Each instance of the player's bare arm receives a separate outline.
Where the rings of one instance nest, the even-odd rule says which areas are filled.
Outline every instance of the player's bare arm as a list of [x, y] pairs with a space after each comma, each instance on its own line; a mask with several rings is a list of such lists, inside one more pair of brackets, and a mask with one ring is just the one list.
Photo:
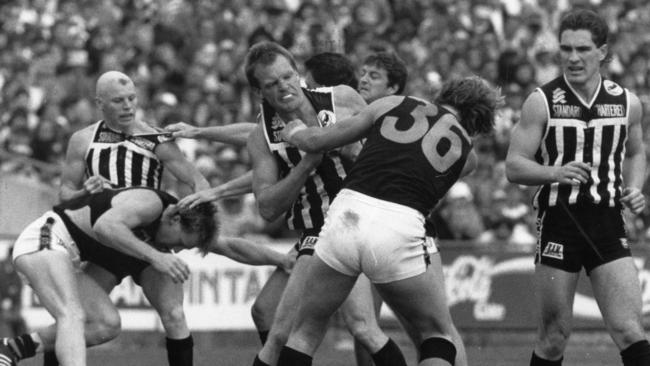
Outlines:
[[247, 146], [251, 158], [253, 169], [253, 191], [256, 197], [261, 216], [267, 220], [272, 221], [289, 210], [293, 202], [298, 196], [311, 171], [319, 164], [322, 158], [321, 154], [305, 154], [296, 167], [290, 170], [289, 174], [283, 178], [279, 179], [279, 172], [277, 164], [267, 145], [263, 135], [262, 124], [252, 134]]
[[155, 151], [156, 156], [160, 159], [164, 166], [173, 174], [176, 179], [190, 187], [195, 192], [210, 188], [208, 181], [196, 168], [196, 167], [189, 162], [178, 147], [175, 142], [170, 141], [159, 144], [156, 148]]
[[295, 261], [295, 253], [290, 255], [276, 251], [263, 244], [259, 244], [243, 238], [227, 237], [221, 237], [217, 240], [213, 240], [210, 246], [209, 251], [213, 253], [225, 256], [235, 261], [246, 264], [253, 265], [267, 265], [278, 266], [288, 271], [292, 268]]
[[513, 129], [511, 133], [510, 144], [506, 159], [506, 175], [510, 182], [528, 185], [540, 185], [557, 182], [561, 184], [570, 184], [587, 183], [590, 173], [590, 166], [583, 162], [574, 161], [561, 166], [545, 166], [535, 161], [535, 155], [544, 134], [547, 121], [547, 115], [543, 95], [539, 92], [533, 92], [526, 100], [523, 105], [521, 119]]
[[104, 178], [96, 176], [85, 179], [86, 166], [85, 157], [92, 135], [93, 131], [92, 127], [88, 127], [74, 133], [69, 140], [67, 149], [65, 162], [61, 177], [61, 184], [59, 194], [60, 201], [70, 200], [88, 193], [96, 193], [111, 186]]
[[240, 122], [222, 126], [197, 127], [183, 122], [179, 122], [165, 127], [166, 131], [172, 132], [172, 136], [176, 138], [180, 138], [203, 139], [241, 146], [246, 145], [249, 135], [255, 128], [256, 124], [252, 122]]
[[178, 202], [179, 207], [186, 208], [192, 208], [204, 202], [215, 202], [221, 199], [226, 198], [240, 196], [240, 195], [252, 192], [252, 182], [253, 176], [252, 171], [249, 171], [244, 174], [227, 182], [214, 187], [191, 194], [185, 197]]
[[287, 124], [281, 133], [283, 138], [286, 141], [296, 146], [301, 150], [309, 152], [320, 152], [334, 149], [358, 140], [364, 137], [372, 126], [376, 117], [389, 110], [402, 101], [403, 97], [391, 97], [393, 96], [380, 99], [372, 103], [357, 114], [337, 122], [337, 123], [326, 128], [308, 127], [300, 120], [294, 120]]
[[623, 163], [623, 170], [624, 188], [621, 202], [634, 213], [639, 214], [645, 207], [645, 197], [641, 191], [645, 181], [646, 159], [645, 147], [643, 142], [642, 119], [642, 107], [639, 98], [632, 93], [629, 93], [630, 103], [630, 107], [628, 123], [628, 138], [626, 142], [626, 157]]
[[[334, 103], [337, 114], [337, 121], [359, 113], [361, 111], [367, 106], [366, 102], [356, 90], [346, 85], [341, 85], [334, 87]], [[343, 146], [340, 151], [342, 156], [352, 161], [355, 161], [363, 146], [360, 140], [358, 140]]]
[[125, 191], [114, 197], [111, 203], [112, 207], [98, 218], [92, 228], [98, 239], [102, 243], [126, 254], [148, 262], [160, 272], [168, 274], [176, 282], [182, 282], [189, 278], [189, 268], [183, 260], [170, 253], [164, 253], [156, 249], [151, 245], [141, 240], [133, 233], [132, 229], [152, 223], [160, 216], [163, 210], [162, 202], [152, 190], [138, 190]]

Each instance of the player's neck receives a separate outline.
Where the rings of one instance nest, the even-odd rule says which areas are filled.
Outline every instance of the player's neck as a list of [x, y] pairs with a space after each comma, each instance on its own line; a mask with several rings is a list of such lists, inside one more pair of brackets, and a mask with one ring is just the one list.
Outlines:
[[126, 124], [122, 124], [114, 122], [112, 122], [108, 120], [104, 120], [106, 126], [112, 130], [116, 131], [121, 132], [128, 135], [132, 134], [135, 131], [136, 123], [134, 120], [133, 122]]
[[598, 89], [600, 84], [602, 80], [600, 72], [591, 77], [583, 83], [579, 83], [571, 82], [565, 79], [566, 81], [577, 94], [585, 101], [591, 101]]

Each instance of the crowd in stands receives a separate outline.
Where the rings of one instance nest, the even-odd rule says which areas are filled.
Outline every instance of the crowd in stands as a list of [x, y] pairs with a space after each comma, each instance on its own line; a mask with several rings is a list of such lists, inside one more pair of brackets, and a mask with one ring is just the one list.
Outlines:
[[[534, 212], [530, 206], [533, 189], [509, 184], [504, 176], [504, 160], [511, 128], [518, 120], [523, 100], [536, 86], [559, 75], [555, 58], [557, 22], [569, 5], [567, 0], [128, 0], [81, 1], [71, 0], [13, 0], [0, 2], [0, 120], [0, 174], [22, 174], [58, 187], [59, 170], [70, 133], [99, 119], [93, 100], [96, 77], [106, 70], [120, 70], [131, 76], [139, 90], [139, 115], [151, 124], [162, 127], [177, 120], [203, 126], [255, 120], [259, 102], [248, 87], [241, 66], [248, 47], [261, 40], [275, 40], [289, 49], [300, 63], [313, 54], [324, 51], [344, 52], [357, 65], [370, 53], [384, 49], [396, 52], [409, 66], [409, 79], [405, 93], [430, 99], [450, 77], [478, 74], [502, 89], [506, 99], [494, 135], [476, 142], [479, 164], [476, 171], [454, 187], [433, 215], [443, 239], [466, 240], [487, 244], [514, 245], [529, 250], [534, 243]], [[590, 7], [605, 15], [612, 30], [612, 61], [605, 66], [604, 74], [638, 94], [645, 107], [646, 143], [650, 143], [650, 2], [643, 0], [571, 0], [571, 6]], [[245, 149], [207, 142], [179, 141], [188, 156], [215, 185], [245, 173], [250, 167]], [[223, 202], [223, 210], [233, 221], [222, 226], [234, 234], [257, 233], [282, 236], [281, 224], [265, 224], [256, 213], [253, 198], [247, 196]], [[650, 237], [650, 212], [629, 221], [631, 238], [641, 242]]]

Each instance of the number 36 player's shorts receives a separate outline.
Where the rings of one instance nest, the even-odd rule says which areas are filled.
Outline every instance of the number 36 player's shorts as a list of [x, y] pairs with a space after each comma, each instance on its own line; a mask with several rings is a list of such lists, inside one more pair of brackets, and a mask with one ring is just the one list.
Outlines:
[[425, 272], [428, 264], [428, 254], [438, 252], [432, 240], [425, 240], [425, 217], [415, 209], [402, 205], [374, 198], [349, 189], [342, 189], [330, 207], [315, 250], [317, 255], [328, 265], [337, 271], [349, 276], [356, 276], [363, 272], [373, 283], [388, 283], [416, 276]]

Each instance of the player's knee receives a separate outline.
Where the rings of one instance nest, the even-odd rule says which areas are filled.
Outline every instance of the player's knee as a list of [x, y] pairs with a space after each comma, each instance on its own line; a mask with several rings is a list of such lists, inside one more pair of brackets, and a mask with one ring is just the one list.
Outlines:
[[166, 329], [173, 328], [179, 326], [185, 326], [186, 322], [184, 310], [182, 306], [170, 306], [159, 311], [161, 321]]
[[255, 325], [258, 330], [268, 330], [273, 319], [273, 312], [270, 308], [266, 302], [260, 300], [256, 300], [251, 308], [251, 314], [253, 321]]
[[627, 345], [632, 344], [640, 340], [645, 339], [645, 334], [640, 322], [629, 320], [631, 321], [619, 322], [615, 323], [608, 326], [611, 336], [615, 340], [617, 344], [623, 345]]
[[453, 365], [454, 365], [457, 351], [455, 345], [450, 341], [444, 338], [438, 337], [432, 337], [424, 340], [419, 347], [419, 362], [429, 359], [441, 359], [446, 361]]
[[118, 312], [116, 311], [107, 311], [98, 316], [96, 315], [91, 318], [87, 319], [86, 332], [86, 341], [89, 346], [105, 343], [117, 337], [121, 330], [121, 319]]
[[363, 344], [366, 345], [383, 334], [374, 320], [375, 319], [365, 317], [358, 314], [344, 314], [343, 318], [348, 330], [354, 338]]

